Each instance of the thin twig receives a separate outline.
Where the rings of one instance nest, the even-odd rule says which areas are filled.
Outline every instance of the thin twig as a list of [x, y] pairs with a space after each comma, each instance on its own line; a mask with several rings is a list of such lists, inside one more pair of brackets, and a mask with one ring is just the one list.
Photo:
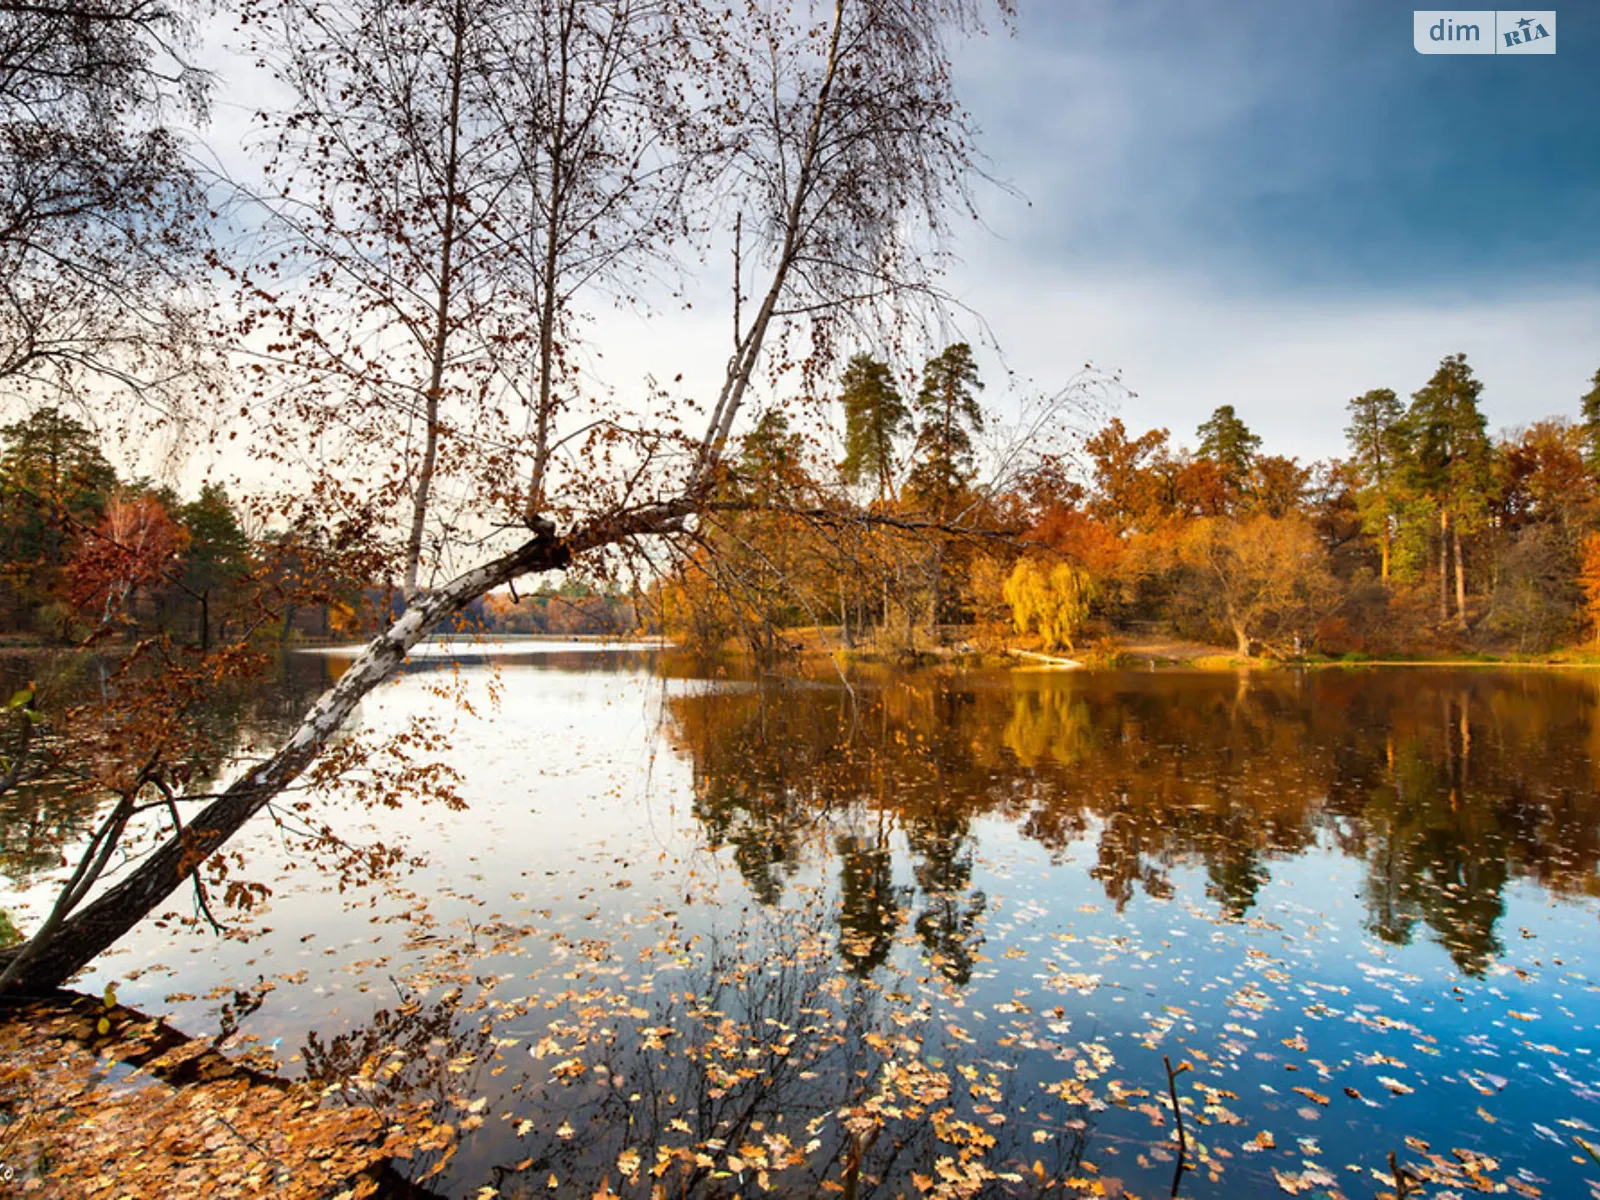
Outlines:
[[1167, 1074], [1170, 1098], [1178, 1134], [1179, 1154], [1172, 1184], [1171, 1195], [1177, 1197], [1182, 1174], [1185, 1168], [1187, 1155], [1187, 1139], [1175, 1083], [1176, 1076], [1190, 1068], [1188, 1062], [1182, 1063], [1174, 1070], [1167, 1055], [1163, 1055], [1163, 1062]]

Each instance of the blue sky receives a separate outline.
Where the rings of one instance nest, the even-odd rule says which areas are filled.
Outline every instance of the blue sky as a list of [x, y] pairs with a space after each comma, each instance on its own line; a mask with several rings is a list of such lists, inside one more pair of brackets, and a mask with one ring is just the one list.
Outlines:
[[1412, 46], [1412, 10], [1387, 3], [1267, 2], [1196, 5], [1175, 0], [1023, 0], [1015, 38], [995, 35], [961, 53], [961, 82], [997, 176], [1015, 184], [1027, 202], [989, 192], [982, 207], [994, 237], [964, 236], [958, 287], [988, 318], [1010, 364], [1043, 386], [1084, 358], [1121, 371], [1138, 396], [1122, 406], [1130, 425], [1168, 425], [1181, 442], [1217, 403], [1233, 402], [1274, 448], [1311, 459], [1340, 451], [1344, 399], [1371, 386], [1414, 391], [1442, 355], [1464, 349], [1479, 369], [1492, 426], [1510, 426], [1556, 412], [1572, 412], [1600, 358], [1600, 6], [1558, 8], [1556, 56], [1420, 56]]
[[1036, 202], [1014, 233], [1032, 252], [1084, 262], [1144, 262], [1158, 256], [1251, 283], [1360, 289], [1594, 280], [1600, 248], [1600, 7], [1562, 11], [1555, 57], [1422, 56], [1411, 47], [1411, 9], [1372, 3], [1233, 3], [1225, 8], [1156, 0], [1110, 4], [1036, 0], [1025, 7], [1015, 42], [988, 45], [969, 60], [968, 91], [993, 153]]

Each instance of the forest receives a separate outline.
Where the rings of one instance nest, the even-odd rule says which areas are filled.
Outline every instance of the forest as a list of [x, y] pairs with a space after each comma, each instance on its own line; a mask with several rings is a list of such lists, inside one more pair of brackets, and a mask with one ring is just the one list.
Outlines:
[[1074, 433], [1069, 450], [1046, 456], [1007, 486], [986, 485], [977, 448], [988, 421], [972, 349], [959, 342], [928, 362], [907, 399], [887, 363], [859, 354], [844, 370], [838, 395], [844, 454], [832, 460], [774, 409], [744, 439], [715, 528], [659, 594], [668, 628], [697, 645], [742, 644], [760, 653], [792, 645], [773, 630], [816, 624], [838, 626], [844, 644], [909, 649], [955, 640], [995, 649], [1020, 636], [1054, 650], [1090, 645], [1114, 658], [1118, 641], [1161, 630], [1228, 648], [1238, 656], [1400, 658], [1471, 654], [1544, 655], [1600, 634], [1600, 370], [1575, 410], [1492, 436], [1482, 406], [1483, 385], [1462, 353], [1447, 356], [1406, 402], [1386, 386], [1350, 399], [1343, 452], [1310, 464], [1270, 453], [1231, 405], [1221, 406], [1194, 431], [1192, 450], [1161, 428], [1133, 434], [1120, 415]]
[[[1195, 432], [1192, 450], [1160, 428], [1133, 435], [1119, 415], [1000, 487], [985, 481], [977, 445], [988, 421], [971, 347], [957, 342], [927, 364], [908, 402], [887, 363], [859, 354], [843, 370], [830, 437], [806, 436], [772, 407], [740, 441], [699, 546], [660, 575], [618, 586], [573, 579], [523, 595], [497, 590], [468, 604], [453, 628], [482, 634], [609, 635], [659, 629], [703, 652], [738, 647], [769, 657], [796, 646], [795, 628], [832, 626], [845, 647], [901, 652], [959, 642], [991, 650], [1015, 641], [1115, 658], [1118, 641], [1159, 629], [1251, 656], [1393, 658], [1478, 653], [1535, 656], [1584, 645], [1600, 633], [1600, 370], [1572, 416], [1558, 415], [1491, 437], [1481, 405], [1482, 385], [1463, 354], [1448, 356], [1406, 403], [1387, 387], [1350, 399], [1345, 453], [1310, 464], [1270, 453], [1230, 405], [1218, 408]], [[203, 648], [239, 633], [260, 640], [362, 638], [406, 611], [399, 584], [345, 566], [327, 531], [308, 519], [278, 529], [209, 482], [187, 503], [167, 484], [120, 480], [88, 425], [58, 408], [42, 408], [0, 431], [0, 634], [58, 644], [151, 632], [178, 635]]]

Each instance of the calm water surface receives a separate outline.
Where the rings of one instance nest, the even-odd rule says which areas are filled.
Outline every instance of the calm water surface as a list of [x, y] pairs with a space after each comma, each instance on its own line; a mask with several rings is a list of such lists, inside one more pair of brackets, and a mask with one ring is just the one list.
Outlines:
[[[418, 1154], [412, 1171], [439, 1195], [585, 1195], [808, 1195], [852, 1186], [858, 1195], [1034, 1195], [1064, 1184], [1147, 1197], [1171, 1195], [1176, 1147], [1163, 1055], [1174, 1065], [1191, 1148], [1179, 1195], [1372, 1196], [1387, 1186], [1391, 1150], [1440, 1196], [1489, 1188], [1555, 1197], [1600, 1196], [1600, 1170], [1578, 1139], [1600, 1144], [1600, 676], [1551, 672], [1392, 670], [1202, 674], [884, 671], [783, 681], [701, 670], [647, 650], [432, 653], [362, 705], [352, 737], [431, 729], [469, 807], [364, 808], [357, 789], [291, 796], [307, 806], [249, 843], [250, 869], [273, 893], [229, 941], [195, 929], [189, 899], [142, 927], [80, 982], [88, 990], [116, 980], [122, 1000], [366, 1100], [426, 1099], [465, 1135], [454, 1155]], [[32, 919], [52, 870], [42, 833], [79, 830], [89, 820], [38, 795], [11, 803], [3, 836], [10, 909]], [[293, 655], [278, 685], [215, 716], [240, 758], [273, 737], [348, 661], [338, 655]], [[403, 840], [418, 863], [385, 888], [348, 888], [306, 863], [292, 828], [329, 822], [353, 843]]]

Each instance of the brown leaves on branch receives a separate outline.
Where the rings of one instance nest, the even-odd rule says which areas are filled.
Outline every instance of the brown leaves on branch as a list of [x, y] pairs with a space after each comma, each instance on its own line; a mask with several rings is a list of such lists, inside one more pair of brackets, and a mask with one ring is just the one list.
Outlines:
[[67, 597], [73, 605], [103, 628], [131, 621], [130, 605], [136, 591], [163, 583], [174, 573], [189, 539], [187, 531], [173, 521], [160, 500], [148, 494], [112, 498], [96, 536], [84, 537], [67, 568]]

